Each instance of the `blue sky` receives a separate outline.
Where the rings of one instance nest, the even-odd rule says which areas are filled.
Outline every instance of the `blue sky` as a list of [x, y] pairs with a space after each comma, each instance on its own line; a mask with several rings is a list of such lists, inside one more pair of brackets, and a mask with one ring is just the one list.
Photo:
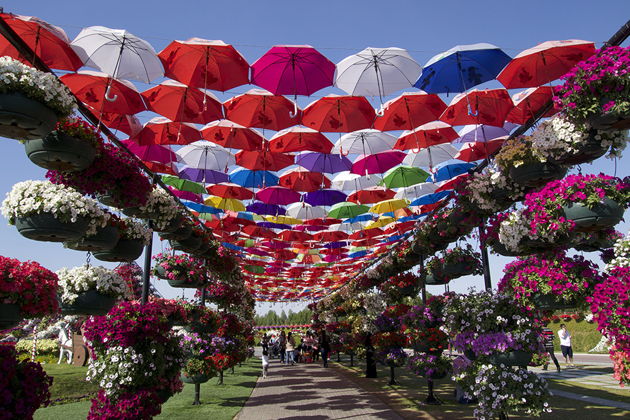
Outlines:
[[[610, 0], [599, 2], [581, 0], [479, 1], [377, 1], [319, 0], [310, 2], [278, 0], [256, 1], [234, 0], [227, 2], [181, 0], [174, 2], [135, 0], [101, 2], [66, 0], [55, 2], [37, 0], [5, 2], [5, 12], [36, 16], [63, 28], [71, 39], [84, 27], [96, 25], [125, 29], [149, 41], [158, 52], [172, 40], [194, 37], [223, 40], [234, 45], [251, 64], [274, 44], [310, 44], [317, 48], [331, 60], [336, 62], [367, 47], [399, 47], [407, 49], [421, 65], [431, 57], [458, 44], [488, 42], [499, 46], [510, 56], [545, 40], [580, 39], [595, 41], [598, 46], [618, 29], [630, 15], [630, 2], [626, 0]], [[52, 270], [84, 263], [86, 254], [65, 249], [59, 244], [30, 241], [20, 236], [13, 227], [0, 222], [0, 254], [21, 259], [35, 259]], [[45, 171], [32, 164], [24, 154], [22, 144], [3, 138], [0, 156], [2, 171], [0, 179], [0, 198], [9, 190], [14, 183], [28, 179], [42, 179]], [[614, 173], [614, 162], [601, 159], [594, 165], [587, 165], [583, 171]], [[481, 287], [483, 281], [479, 278], [459, 279], [453, 285], [454, 290], [463, 291], [469, 286]], [[493, 281], [497, 281], [506, 259], [491, 257]], [[617, 176], [630, 175], [630, 160], [627, 156], [617, 163]], [[252, 86], [241, 86], [228, 95], [218, 95], [221, 100], [247, 90]], [[275, 304], [275, 308], [296, 309], [302, 306]], [[173, 295], [167, 286], [157, 285], [164, 294]], [[299, 104], [303, 106], [312, 100], [300, 97]], [[154, 250], [158, 252], [162, 248], [158, 240]], [[270, 305], [262, 305], [260, 309], [267, 310]], [[620, 230], [628, 231], [625, 223]]]

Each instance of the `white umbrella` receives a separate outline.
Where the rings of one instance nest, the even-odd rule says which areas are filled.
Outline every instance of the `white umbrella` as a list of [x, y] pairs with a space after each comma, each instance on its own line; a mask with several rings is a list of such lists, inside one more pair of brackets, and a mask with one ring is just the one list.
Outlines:
[[397, 138], [389, 134], [373, 129], [364, 129], [345, 134], [335, 143], [331, 153], [338, 153], [343, 155], [352, 154], [371, 154], [391, 150], [396, 142]]
[[227, 167], [236, 163], [234, 155], [224, 148], [209, 141], [202, 140], [184, 146], [176, 152], [179, 157], [181, 162], [193, 168], [217, 170], [218, 171], [224, 171]]
[[367, 48], [360, 52], [345, 58], [336, 65], [335, 86], [351, 95], [364, 96], [377, 96], [382, 97], [402, 89], [412, 86], [421, 74], [422, 68], [404, 49], [392, 47], [388, 48]]
[[298, 203], [293, 203], [287, 206], [286, 211], [287, 215], [294, 218], [303, 220], [307, 220], [326, 217], [327, 211], [323, 207], [317, 206], [311, 206], [310, 204], [302, 202], [296, 202]]
[[83, 29], [70, 44], [86, 66], [95, 68], [116, 78], [137, 80], [141, 82], [147, 83], [164, 76], [164, 70], [161, 62], [152, 46], [146, 41], [141, 39], [125, 30], [113, 29], [100, 26], [94, 26]]
[[330, 231], [340, 231], [348, 233], [353, 233], [360, 230], [363, 230], [370, 221], [365, 221], [363, 222], [343, 223], [330, 225], [328, 229]]
[[460, 137], [452, 142], [458, 144], [472, 142], [488, 142], [497, 138], [509, 135], [512, 130], [518, 126], [518, 124], [507, 122], [502, 127], [498, 127], [485, 125], [479, 125], [473, 124], [464, 126], [458, 133]]
[[331, 185], [332, 188], [344, 191], [355, 191], [365, 189], [371, 187], [378, 186], [381, 180], [379, 176], [372, 175], [366, 176], [352, 173], [348, 171], [339, 172], [332, 180]]
[[428, 194], [434, 193], [438, 187], [436, 184], [429, 182], [425, 182], [411, 186], [398, 189], [398, 190], [393, 198], [400, 199], [407, 199], [412, 200], [421, 196]]
[[403, 164], [406, 165], [416, 167], [433, 167], [442, 162], [453, 159], [458, 154], [458, 149], [447, 143], [435, 145], [422, 149], [417, 153], [410, 152], [403, 160]]

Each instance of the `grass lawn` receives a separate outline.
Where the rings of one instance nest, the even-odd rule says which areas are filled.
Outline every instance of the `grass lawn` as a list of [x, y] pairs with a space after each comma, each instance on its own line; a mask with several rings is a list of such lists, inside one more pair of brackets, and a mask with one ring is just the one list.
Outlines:
[[[200, 419], [225, 420], [232, 419], [239, 411], [251, 394], [260, 373], [260, 362], [256, 359], [251, 359], [235, 369], [235, 374], [225, 373], [223, 386], [217, 385], [217, 378], [212, 379], [206, 383], [201, 385], [201, 406], [191, 406], [194, 399], [194, 384], [185, 384], [184, 390], [167, 401], [162, 407], [162, 414], [156, 418], [171, 419], [176, 418], [190, 420]], [[42, 408], [35, 413], [34, 420], [72, 420], [85, 419], [91, 405], [90, 401], [82, 401]], [[64, 379], [64, 384], [66, 379], [84, 377], [86, 368], [82, 368], [66, 365], [45, 365], [46, 371], [55, 378], [55, 385], [58, 377]], [[68, 386], [64, 388], [70, 392], [73, 389]], [[61, 392], [61, 386], [55, 393]], [[83, 391], [74, 389], [77, 393]]]
[[572, 336], [571, 341], [574, 352], [587, 352], [598, 344], [602, 336], [597, 329], [597, 324], [584, 321], [579, 322], [573, 321], [562, 321], [557, 323], [553, 322], [548, 325], [548, 326], [554, 333], [555, 350], [560, 351], [560, 345], [558, 332], [562, 323], [566, 324], [568, 330]]

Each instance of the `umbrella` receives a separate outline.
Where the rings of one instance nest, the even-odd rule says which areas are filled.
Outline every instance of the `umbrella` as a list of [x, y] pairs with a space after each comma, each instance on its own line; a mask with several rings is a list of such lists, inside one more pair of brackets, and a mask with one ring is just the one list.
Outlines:
[[350, 132], [363, 129], [370, 128], [374, 122], [375, 114], [375, 110], [364, 96], [348, 96], [328, 95], [313, 102], [303, 109], [302, 124], [318, 131], [325, 132]]
[[418, 206], [436, 203], [447, 197], [451, 194], [451, 191], [439, 191], [441, 192], [427, 194], [420, 197], [411, 202], [409, 206]]
[[455, 158], [462, 161], [469, 162], [485, 159], [499, 150], [502, 146], [506, 138], [507, 137], [504, 137], [485, 142], [470, 142], [464, 143], [462, 147]]
[[468, 173], [468, 171], [476, 166], [476, 165], [469, 163], [455, 163], [439, 166], [437, 167], [435, 172], [432, 176], [434, 182], [437, 182], [451, 179], [459, 175]]
[[[379, 228], [373, 228], [375, 229], [361, 230], [349, 235], [348, 239], [355, 240], [360, 240], [374, 238], [381, 236], [385, 233]], [[357, 246], [370, 246], [363, 243], [352, 243], [352, 245]]]
[[241, 124], [246, 127], [253, 127], [277, 131], [285, 129], [298, 123], [299, 119], [299, 112], [293, 113], [297, 106], [284, 96], [276, 96], [264, 90], [258, 89], [251, 89], [245, 93], [234, 97], [224, 103], [226, 118], [236, 123]]
[[123, 140], [122, 142], [126, 147], [143, 161], [150, 161], [162, 163], [170, 163], [178, 160], [176, 153], [171, 150], [169, 146], [153, 145], [140, 145], [130, 140]]
[[229, 176], [223, 172], [220, 172], [215, 170], [194, 168], [192, 167], [183, 167], [178, 174], [180, 178], [188, 179], [192, 181], [205, 183], [210, 184], [220, 183], [229, 181]]
[[[293, 205], [287, 206], [287, 215], [279, 215], [275, 216], [271, 215], [264, 217], [265, 221], [271, 222], [279, 224], [295, 225], [300, 224], [302, 220], [289, 215], [289, 209]], [[295, 204], [301, 204], [299, 203], [292, 203]]]
[[342, 221], [342, 224], [347, 224], [351, 225], [352, 229], [354, 230], [362, 228], [361, 222], [368, 222], [373, 220], [374, 216], [370, 214], [362, 214]]
[[279, 180], [278, 185], [298, 191], [305, 192], [317, 191], [320, 188], [328, 188], [332, 185], [330, 181], [324, 174], [317, 172], [312, 172], [303, 168], [297, 168], [286, 171], [282, 174]]
[[416, 153], [412, 152], [408, 153], [403, 162], [403, 164], [415, 167], [426, 167], [431, 168], [438, 164], [448, 160], [454, 159], [458, 152], [456, 148], [450, 144], [444, 143], [423, 148]]
[[369, 212], [374, 213], [378, 213], [382, 214], [383, 213], [392, 212], [398, 209], [404, 208], [409, 205], [409, 201], [405, 199], [388, 199], [390, 200], [385, 200], [378, 203], [372, 206], [369, 210]]
[[393, 136], [374, 129], [364, 129], [345, 134], [336, 142], [331, 153], [338, 153], [342, 155], [355, 154], [366, 154], [382, 152], [391, 150], [397, 139]]
[[177, 168], [173, 163], [164, 163], [149, 161], [142, 161], [148, 169], [153, 172], [169, 174], [174, 175], [178, 175]]
[[257, 200], [261, 201], [264, 203], [268, 204], [285, 205], [299, 201], [301, 197], [299, 193], [289, 189], [277, 186], [263, 188], [255, 194]]
[[263, 188], [266, 186], [274, 186], [278, 184], [279, 178], [270, 171], [257, 171], [246, 169], [240, 169], [232, 172], [229, 176], [230, 182], [249, 188]]
[[314, 206], [331, 206], [337, 203], [342, 202], [346, 200], [347, 195], [340, 191], [331, 189], [320, 189], [320, 190], [304, 193], [304, 201]]
[[244, 168], [255, 170], [262, 170], [277, 171], [294, 164], [294, 157], [287, 154], [271, 152], [264, 149], [261, 151], [249, 151], [245, 150], [241, 151], [236, 154], [236, 164]]
[[471, 176], [467, 173], [463, 173], [450, 179], [441, 182], [436, 190], [436, 193], [443, 191], [456, 189], [455, 188], [464, 182]]
[[293, 230], [283, 230], [278, 236], [278, 238], [284, 241], [295, 242], [304, 242], [312, 240], [312, 236], [310, 234]]
[[366, 229], [370, 229], [381, 228], [396, 222], [396, 219], [392, 217], [380, 217], [380, 218], [368, 224], [365, 228]]
[[132, 140], [141, 145], [158, 144], [186, 145], [197, 141], [201, 139], [201, 134], [194, 125], [188, 123], [174, 122], [162, 117], [155, 117], [148, 121], [143, 127], [132, 139]]
[[324, 153], [330, 153], [333, 145], [327, 137], [321, 133], [308, 127], [297, 126], [285, 129], [275, 134], [269, 141], [269, 149], [274, 152], [287, 152], [310, 151]]
[[85, 70], [75, 73], [65, 74], [59, 78], [73, 93], [80, 101], [98, 113], [133, 114], [144, 111], [146, 107], [140, 94], [131, 82], [115, 79], [104, 73]]
[[395, 191], [382, 187], [375, 186], [377, 187], [371, 187], [360, 190], [348, 196], [347, 201], [362, 204], [367, 204], [376, 203], [381, 201], [390, 199], [394, 197]]
[[508, 136], [513, 129], [517, 127], [517, 124], [507, 122], [501, 127], [482, 125], [468, 125], [462, 128], [459, 132], [460, 137], [452, 143], [485, 142], [501, 137]]
[[295, 157], [295, 164], [296, 164], [308, 170], [316, 172], [327, 173], [335, 173], [351, 169], [352, 165], [351, 161], [347, 157], [336, 154], [329, 154], [314, 152], [310, 152], [306, 153], [301, 153]]
[[168, 80], [156, 86], [143, 92], [142, 95], [149, 110], [159, 114], [173, 121], [203, 124], [223, 118], [223, 107], [219, 100], [212, 94], [196, 88], [191, 88], [178, 82], [172, 80]]
[[215, 196], [210, 196], [204, 200], [204, 203], [219, 209], [232, 211], [237, 212], [245, 211], [246, 209], [242, 202], [236, 199], [230, 198], [226, 198]]
[[280, 206], [273, 204], [269, 204], [261, 202], [254, 202], [246, 207], [246, 211], [261, 215], [282, 215], [286, 214], [286, 209]]
[[404, 92], [402, 95], [385, 103], [377, 114], [373, 127], [380, 131], [401, 130], [412, 130], [421, 125], [438, 119], [447, 106], [439, 96], [422, 92]]
[[225, 91], [241, 85], [249, 83], [249, 66], [246, 60], [234, 47], [219, 40], [208, 40], [197, 38], [190, 38], [189, 40], [183, 41], [176, 40], [171, 43], [158, 54], [164, 66], [166, 76], [192, 87]]
[[394, 146], [394, 149], [401, 150], [407, 150], [411, 149], [417, 152], [421, 149], [431, 146], [450, 142], [458, 137], [457, 132], [449, 125], [441, 121], [434, 121], [420, 126], [410, 131], [403, 132]]
[[381, 178], [377, 176], [365, 176], [352, 173], [348, 171], [342, 171], [333, 178], [331, 185], [334, 188], [345, 191], [355, 191], [370, 187], [377, 186], [381, 180]]
[[287, 215], [295, 218], [304, 220], [320, 218], [326, 216], [326, 210], [321, 207], [308, 204], [304, 202], [298, 202], [287, 206]]
[[327, 231], [321, 231], [313, 235], [313, 238], [318, 241], [327, 242], [339, 241], [347, 239], [349, 235], [345, 232], [337, 231], [325, 230]]
[[510, 57], [497, 47], [487, 43], [456, 46], [431, 58], [425, 65], [421, 76], [413, 86], [430, 93], [441, 93], [462, 92], [472, 87], [495, 78], [500, 71], [511, 61]]
[[312, 225], [329, 226], [341, 223], [341, 220], [339, 219], [332, 218], [328, 217], [324, 217], [324, 218], [313, 219], [304, 221], [304, 224], [308, 225]]
[[147, 83], [164, 76], [164, 69], [161, 62], [153, 48], [149, 43], [124, 30], [112, 29], [100, 26], [94, 26], [83, 29], [70, 44], [86, 66], [95, 68], [116, 78], [129, 79]]
[[[251, 226], [243, 226], [242, 233], [251, 237], [257, 237], [271, 239], [276, 237], [276, 234], [272, 231], [268, 229], [257, 226], [249, 225]], [[266, 253], [263, 255], [267, 255]]]
[[429, 176], [430, 174], [419, 168], [408, 166], [398, 166], [387, 171], [384, 175], [382, 183], [389, 188], [395, 188], [406, 187], [424, 182]]
[[203, 201], [202, 196], [199, 194], [188, 191], [181, 191], [172, 187], [168, 186], [169, 190], [176, 196], [181, 199], [186, 200], [192, 201], [198, 203], [202, 203]]
[[180, 158], [181, 162], [193, 168], [210, 169], [221, 171], [225, 171], [227, 167], [236, 163], [234, 156], [227, 150], [222, 147], [207, 141], [197, 141], [181, 148], [176, 152]]
[[564, 75], [579, 62], [585, 60], [595, 53], [594, 43], [580, 40], [565, 40], [563, 41], [547, 41], [519, 53], [501, 72], [497, 77], [498, 81], [508, 89], [536, 87], [550, 82]]
[[493, 126], [502, 127], [505, 122], [505, 118], [514, 106], [507, 90], [503, 89], [491, 89], [489, 90], [475, 90], [457, 95], [451, 103], [440, 117], [441, 120], [451, 125], [484, 124]]
[[421, 74], [422, 68], [403, 48], [367, 48], [360, 52], [345, 58], [337, 64], [335, 79], [335, 86], [352, 95], [377, 96], [381, 98], [399, 90], [410, 87]]
[[263, 136], [256, 131], [231, 121], [227, 120], [212, 121], [206, 125], [201, 129], [201, 133], [204, 139], [212, 142], [227, 148], [233, 148], [245, 150], [256, 151], [261, 150], [265, 140]]
[[217, 196], [225, 198], [232, 198], [241, 200], [245, 200], [250, 199], [254, 197], [254, 193], [248, 189], [232, 183], [219, 183], [214, 185], [208, 186], [206, 189], [208, 193]]
[[[512, 97], [515, 106], [506, 117], [507, 121], [518, 124], [524, 124], [535, 116], [541, 109], [552, 101], [553, 93], [553, 87], [549, 86], [540, 86], [532, 88], [516, 93]], [[552, 106], [542, 117], [549, 117], [560, 111]]]
[[[82, 61], [69, 44], [70, 42], [65, 32], [60, 28], [35, 17], [17, 15], [2, 13], [0, 16], [30, 48], [48, 67], [61, 70], [75, 71], [83, 65]], [[33, 57], [22, 57], [11, 43], [5, 37], [0, 37], [0, 56], [9, 56], [30, 65], [30, 59]]]
[[331, 209], [328, 213], [328, 217], [341, 218], [352, 218], [365, 213], [368, 211], [369, 207], [362, 205], [350, 202], [339, 202], [331, 207]]
[[184, 202], [185, 206], [189, 208], [200, 213], [218, 214], [223, 213], [223, 210], [216, 208], [212, 206], [208, 206], [200, 203], [194, 202]]
[[417, 184], [412, 186], [399, 189], [396, 193], [394, 197], [397, 198], [405, 198], [407, 199], [419, 197], [423, 195], [429, 194], [434, 192], [437, 187], [434, 183], [430, 182], [424, 182], [426, 183]]
[[376, 153], [369, 155], [359, 155], [352, 166], [351, 173], [360, 174], [364, 175], [378, 173], [383, 173], [402, 162], [406, 155], [404, 152], [393, 150], [384, 152]]
[[335, 70], [335, 65], [314, 48], [308, 45], [278, 45], [273, 47], [251, 65], [252, 83], [264, 88], [277, 95], [304, 95], [308, 96], [317, 91], [333, 84], [333, 77]]
[[99, 117], [102, 123], [111, 129], [120, 131], [132, 137], [136, 135], [143, 127], [138, 118], [134, 115], [121, 114], [109, 113], [100, 113]]

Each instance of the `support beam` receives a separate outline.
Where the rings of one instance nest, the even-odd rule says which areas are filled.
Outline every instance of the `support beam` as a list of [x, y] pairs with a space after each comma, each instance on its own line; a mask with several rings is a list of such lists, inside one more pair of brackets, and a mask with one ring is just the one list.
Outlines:
[[153, 234], [152, 232], [149, 241], [145, 247], [144, 254], [144, 263], [142, 281], [142, 290], [141, 301], [142, 305], [147, 304], [150, 288], [150, 275], [152, 254]]
[[489, 262], [489, 256], [485, 241], [481, 239], [485, 232], [485, 221], [482, 220], [482, 222], [478, 229], [480, 240], [480, 249], [482, 260], [482, 264], [484, 280], [484, 284], [485, 290], [489, 291], [492, 289], [492, 285], [490, 269]]

